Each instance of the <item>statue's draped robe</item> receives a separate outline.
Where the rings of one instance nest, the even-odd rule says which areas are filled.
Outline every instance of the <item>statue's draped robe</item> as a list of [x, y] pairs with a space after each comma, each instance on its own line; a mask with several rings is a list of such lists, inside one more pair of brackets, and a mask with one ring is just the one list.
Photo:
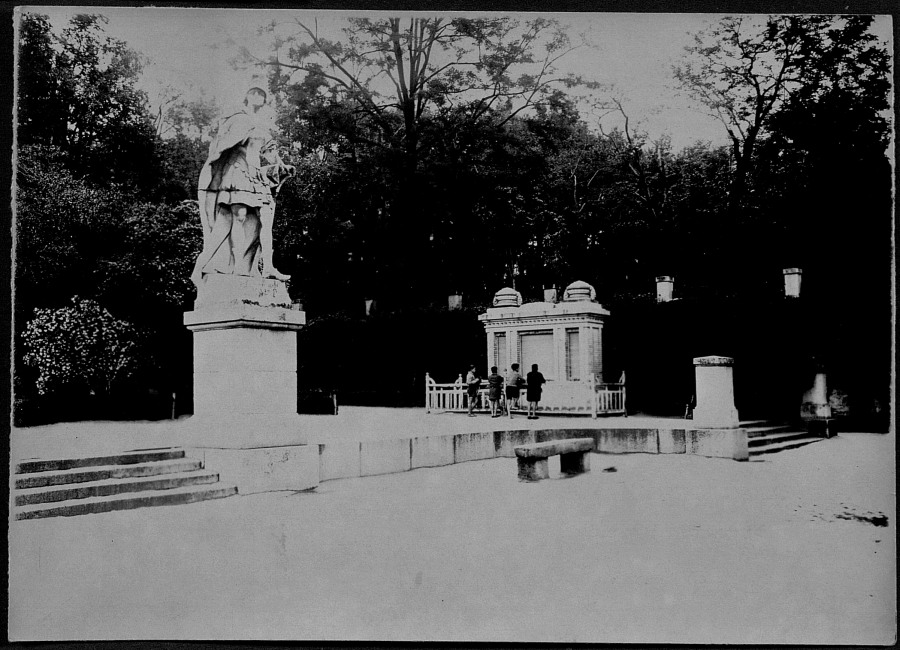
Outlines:
[[205, 268], [205, 272], [244, 273], [258, 275], [259, 271], [255, 262], [260, 230], [259, 207], [273, 204], [272, 183], [260, 163], [260, 151], [272, 136], [252, 115], [242, 112], [228, 117], [223, 123], [216, 138], [211, 143], [209, 156], [201, 171], [198, 186], [198, 200], [205, 241], [219, 211], [230, 210], [232, 204], [243, 204], [249, 208], [246, 220], [239, 222], [236, 218], [230, 235], [220, 247]]

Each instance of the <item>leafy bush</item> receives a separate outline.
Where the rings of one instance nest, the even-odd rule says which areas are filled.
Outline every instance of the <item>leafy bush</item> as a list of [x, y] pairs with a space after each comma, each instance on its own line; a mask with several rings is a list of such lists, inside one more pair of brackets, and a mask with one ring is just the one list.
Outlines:
[[117, 319], [96, 302], [76, 296], [72, 298], [72, 306], [58, 309], [35, 309], [34, 318], [27, 323], [22, 337], [26, 352], [23, 358], [25, 364], [37, 370], [36, 387], [39, 395], [45, 395], [64, 388], [79, 387], [89, 394], [110, 395], [115, 384], [131, 376], [139, 364], [140, 335], [130, 323]]

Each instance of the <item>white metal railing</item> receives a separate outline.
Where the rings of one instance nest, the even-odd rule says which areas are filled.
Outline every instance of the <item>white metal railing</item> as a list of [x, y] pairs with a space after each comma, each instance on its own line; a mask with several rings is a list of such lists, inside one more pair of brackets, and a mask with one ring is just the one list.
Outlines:
[[[469, 398], [466, 387], [461, 374], [454, 383], [436, 383], [426, 372], [426, 413], [437, 411], [467, 411]], [[488, 393], [488, 385], [486, 381], [482, 380], [473, 410], [489, 410]]]
[[[569, 395], [565, 404], [545, 404], [538, 410], [590, 414], [593, 418], [599, 415], [626, 414], [626, 393], [623, 373], [622, 381], [613, 383], [596, 382], [591, 376], [574, 395]], [[437, 383], [426, 373], [425, 389], [426, 387], [425, 403], [426, 413], [437, 411], [463, 412], [468, 410], [469, 395], [461, 373], [454, 383]], [[489, 409], [487, 380], [482, 380], [473, 410], [484, 411]]]
[[594, 416], [601, 414], [626, 414], [626, 392], [624, 383], [595, 383], [593, 411]]

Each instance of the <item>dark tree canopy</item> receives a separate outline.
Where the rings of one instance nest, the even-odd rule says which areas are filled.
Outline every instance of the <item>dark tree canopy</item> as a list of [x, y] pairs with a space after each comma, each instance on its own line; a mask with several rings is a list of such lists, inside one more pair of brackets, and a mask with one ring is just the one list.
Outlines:
[[65, 152], [72, 168], [97, 183], [124, 183], [146, 190], [156, 181], [153, 130], [146, 111], [146, 98], [134, 87], [142, 68], [140, 56], [120, 40], [109, 37], [104, 30], [105, 18], [98, 15], [79, 14], [73, 17], [69, 25], [58, 34], [53, 33], [45, 16], [26, 12], [22, 17], [18, 69], [19, 73], [18, 138], [20, 145], [40, 144], [51, 145]]
[[876, 114], [887, 109], [888, 53], [867, 30], [873, 22], [873, 16], [792, 15], [788, 16], [770, 16], [763, 20], [753, 17], [727, 17], [694, 36], [695, 44], [686, 48], [684, 61], [673, 69], [681, 87], [702, 104], [723, 123], [730, 138], [736, 167], [731, 192], [731, 211], [737, 211], [744, 198], [757, 144], [772, 133], [772, 121], [783, 111], [809, 110], [830, 94], [839, 94], [862, 103], [861, 110]]

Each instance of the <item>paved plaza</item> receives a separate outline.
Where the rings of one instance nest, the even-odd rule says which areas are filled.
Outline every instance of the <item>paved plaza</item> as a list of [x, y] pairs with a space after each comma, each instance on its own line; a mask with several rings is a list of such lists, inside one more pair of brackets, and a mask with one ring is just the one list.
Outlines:
[[[193, 504], [10, 523], [10, 638], [15, 639], [331, 639], [497, 641], [751, 643], [892, 643], [896, 637], [894, 437], [850, 432], [836, 438], [748, 462], [683, 455], [592, 454], [591, 472], [563, 480], [551, 461], [551, 479], [532, 484], [517, 481], [515, 459], [501, 458], [380, 476], [326, 481], [313, 492], [272, 492]], [[103, 423], [70, 425], [14, 431], [17, 452], [44, 456], [54, 441], [103, 446], [116, 439], [122, 448], [176, 444], [166, 423]], [[408, 436], [414, 426], [448, 427], [447, 433], [497, 424], [501, 421], [388, 409], [343, 409], [339, 417], [320, 416], [322, 435], [353, 435], [341, 425], [358, 424], [357, 436]], [[560, 426], [586, 426], [587, 418], [555, 418]], [[548, 427], [550, 418], [531, 422], [522, 417], [515, 425]]]
[[[529, 420], [523, 415], [515, 415], [511, 421], [508, 417], [493, 418], [487, 413], [470, 419], [463, 414], [445, 413], [426, 413], [423, 408], [349, 407], [341, 406], [338, 415], [303, 415], [302, 422], [311, 443], [347, 442], [396, 439], [427, 435], [433, 436], [494, 431], [508, 429], [612, 428], [618, 429], [641, 428], [683, 428], [691, 423], [682, 419], [643, 417], [604, 417], [595, 419], [585, 416], [546, 415], [537, 420]], [[13, 459], [63, 457], [103, 453], [116, 453], [127, 450], [186, 445], [180, 428], [189, 418], [175, 420], [128, 422], [107, 421], [63, 423], [45, 426], [13, 429], [11, 451]]]

